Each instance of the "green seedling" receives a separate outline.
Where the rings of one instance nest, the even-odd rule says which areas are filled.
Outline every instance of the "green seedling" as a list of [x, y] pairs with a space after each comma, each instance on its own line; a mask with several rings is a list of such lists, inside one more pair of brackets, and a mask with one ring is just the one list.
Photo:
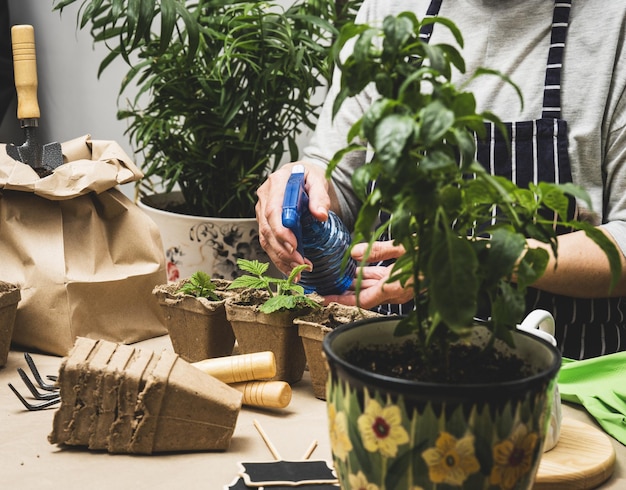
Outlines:
[[192, 275], [188, 281], [179, 288], [176, 292], [191, 295], [197, 297], [204, 297], [217, 302], [220, 298], [215, 294], [216, 284], [212, 282], [210, 277], [206, 272], [198, 271]]
[[242, 288], [249, 288], [268, 291], [269, 297], [260, 308], [260, 311], [267, 314], [281, 310], [291, 310], [305, 308], [319, 308], [320, 304], [304, 294], [304, 288], [296, 283], [296, 277], [309, 266], [304, 264], [294, 268], [286, 279], [275, 278], [265, 275], [269, 267], [269, 263], [264, 263], [254, 260], [238, 259], [237, 264], [240, 270], [248, 273], [237, 278], [229, 285], [229, 289]]

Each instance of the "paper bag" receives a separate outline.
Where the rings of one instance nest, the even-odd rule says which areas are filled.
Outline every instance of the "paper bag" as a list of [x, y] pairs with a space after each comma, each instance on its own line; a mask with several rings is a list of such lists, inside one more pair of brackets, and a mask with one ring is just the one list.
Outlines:
[[117, 189], [116, 185], [140, 179], [142, 175], [122, 149], [115, 142], [97, 141], [85, 136], [63, 144], [64, 164], [57, 168], [52, 175], [40, 178], [30, 166], [14, 160], [7, 155], [5, 145], [0, 145], [0, 280], [20, 286], [22, 299], [19, 304], [14, 327], [13, 342], [21, 346], [59, 355], [67, 355], [77, 336], [126, 343], [130, 343], [165, 334], [166, 330], [158, 303], [151, 292], [155, 285], [166, 283], [165, 262], [160, 235], [154, 223], [132, 202]]

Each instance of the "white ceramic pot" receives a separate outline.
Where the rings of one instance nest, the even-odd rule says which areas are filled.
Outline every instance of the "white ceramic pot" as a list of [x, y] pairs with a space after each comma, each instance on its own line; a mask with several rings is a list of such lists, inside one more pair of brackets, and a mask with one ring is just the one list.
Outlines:
[[269, 258], [260, 245], [258, 238], [258, 226], [255, 218], [213, 218], [188, 215], [167, 211], [168, 205], [184, 202], [179, 191], [142, 197], [137, 204], [155, 223], [160, 231], [166, 256], [168, 283], [188, 277], [200, 269], [215, 278], [231, 280], [239, 275], [236, 262], [239, 257], [264, 262], [269, 262]]

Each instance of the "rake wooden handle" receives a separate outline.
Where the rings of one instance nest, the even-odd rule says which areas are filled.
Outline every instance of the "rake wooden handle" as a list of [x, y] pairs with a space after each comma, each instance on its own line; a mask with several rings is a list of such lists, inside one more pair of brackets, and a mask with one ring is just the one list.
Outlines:
[[245, 405], [270, 408], [284, 408], [289, 405], [292, 395], [292, 391], [290, 386], [287, 382], [281, 381], [247, 381], [249, 382], [231, 384], [230, 386], [238, 390], [243, 394], [242, 403]]
[[40, 119], [40, 113], [37, 95], [38, 82], [36, 60], [35, 39], [33, 26], [29, 25], [16, 25], [11, 28], [14, 69], [14, 77], [18, 101], [17, 112], [17, 116], [19, 120], [32, 119]]
[[236, 383], [253, 380], [261, 380], [273, 378], [276, 374], [276, 363], [274, 353], [269, 351], [260, 352], [207, 359], [193, 363], [191, 364], [195, 367], [227, 384]]

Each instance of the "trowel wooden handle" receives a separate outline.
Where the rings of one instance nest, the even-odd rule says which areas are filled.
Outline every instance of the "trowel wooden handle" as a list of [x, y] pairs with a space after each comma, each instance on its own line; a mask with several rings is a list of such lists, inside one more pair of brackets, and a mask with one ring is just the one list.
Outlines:
[[27, 119], [40, 119], [40, 113], [37, 95], [38, 80], [37, 75], [34, 29], [32, 25], [16, 25], [11, 28], [14, 69], [14, 77], [18, 100], [17, 115], [18, 119], [22, 120]]
[[269, 379], [276, 375], [276, 363], [274, 353], [269, 351], [260, 352], [207, 359], [193, 363], [191, 364], [195, 367], [227, 384], [236, 383], [245, 381]]
[[243, 395], [242, 403], [245, 405], [272, 408], [284, 408], [289, 405], [292, 395], [292, 391], [290, 386], [287, 382], [281, 381], [249, 381], [247, 382], [231, 384], [230, 386], [240, 391]]

